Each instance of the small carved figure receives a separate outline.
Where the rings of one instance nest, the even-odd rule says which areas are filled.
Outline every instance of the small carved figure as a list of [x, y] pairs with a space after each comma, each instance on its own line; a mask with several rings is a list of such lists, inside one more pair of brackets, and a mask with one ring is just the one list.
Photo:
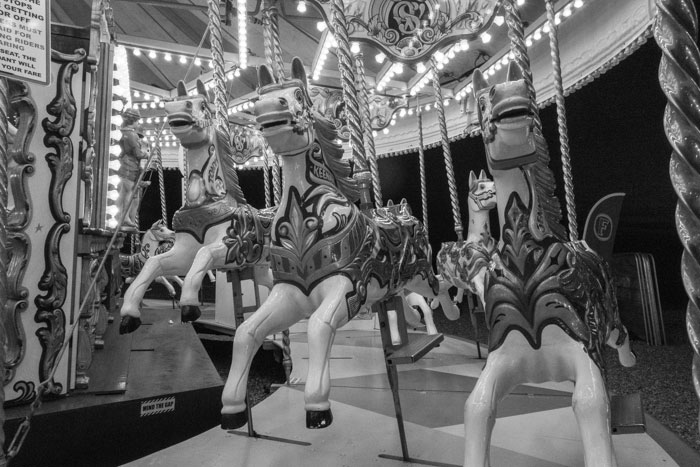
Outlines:
[[136, 222], [139, 204], [138, 192], [133, 195], [135, 198], [129, 206], [129, 201], [136, 187], [136, 183], [141, 171], [141, 160], [148, 158], [148, 145], [139, 137], [138, 123], [141, 117], [138, 111], [134, 109], [126, 109], [122, 114], [123, 122], [121, 128], [122, 136], [119, 142], [121, 148], [120, 165], [118, 172], [120, 179], [118, 204], [119, 214], [123, 218], [122, 227], [126, 230], [138, 230]]

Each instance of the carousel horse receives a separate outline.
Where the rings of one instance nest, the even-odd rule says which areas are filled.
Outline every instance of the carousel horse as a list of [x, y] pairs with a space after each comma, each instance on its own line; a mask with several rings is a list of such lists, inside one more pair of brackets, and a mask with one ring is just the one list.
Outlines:
[[321, 428], [329, 426], [332, 420], [329, 398], [330, 388], [330, 350], [337, 329], [355, 316], [362, 306], [389, 298], [404, 289], [432, 298], [439, 294], [444, 312], [454, 318], [457, 314], [446, 290], [441, 293], [432, 269], [430, 248], [423, 225], [411, 215], [405, 203], [375, 210], [367, 216], [355, 204], [359, 194], [356, 180], [351, 177], [351, 164], [342, 158], [342, 148], [336, 143], [337, 131], [330, 121], [312, 110], [304, 68], [299, 58], [293, 58], [290, 78], [276, 83], [267, 67], [261, 66], [258, 71], [260, 99], [255, 103], [256, 119], [273, 151], [281, 156], [284, 186], [282, 199], [272, 224], [270, 254], [274, 285], [267, 299], [257, 311], [240, 326], [234, 338], [232, 363], [222, 396], [222, 429], [233, 429], [243, 426], [248, 420], [245, 403], [248, 375], [252, 359], [266, 336], [287, 328], [308, 317], [307, 332], [309, 358], [305, 392], [306, 427]]
[[[125, 283], [129, 285], [140, 272], [144, 264], [152, 255], [156, 255], [164, 253], [172, 248], [175, 236], [175, 232], [169, 229], [162, 220], [154, 222], [151, 228], [146, 231], [141, 239], [141, 244], [140, 251], [131, 255], [120, 254], [121, 271], [122, 277], [126, 278]], [[171, 298], [176, 298], [176, 291], [172, 283], [176, 283], [181, 289], [183, 285], [183, 281], [177, 276], [169, 275], [171, 276], [158, 276], [155, 281], [163, 285], [167, 290]]]
[[476, 295], [484, 307], [484, 287], [486, 272], [496, 243], [491, 235], [489, 220], [489, 213], [496, 205], [496, 194], [494, 181], [489, 180], [483, 170], [477, 177], [472, 170], [469, 177], [469, 195], [468, 199], [469, 217], [468, 235], [465, 241], [443, 243], [442, 247], [437, 256], [437, 267], [440, 279], [459, 289], [454, 302], [460, 303], [466, 290]]
[[583, 442], [586, 467], [609, 467], [615, 465], [611, 434], [609, 401], [604, 383], [602, 351], [605, 343], [617, 349], [620, 362], [625, 366], [634, 365], [636, 356], [630, 350], [627, 332], [620, 320], [609, 266], [583, 242], [566, 242], [552, 225], [553, 218], [537, 215], [545, 200], [539, 198], [541, 193], [553, 190], [553, 186], [537, 186], [554, 181], [547, 175], [548, 168], [535, 143], [534, 115], [531, 110], [526, 85], [518, 68], [511, 63], [506, 84], [489, 85], [478, 70], [474, 72], [473, 85], [488, 163], [496, 188], [501, 234], [501, 240], [487, 274], [485, 291], [486, 319], [489, 330], [489, 353], [486, 364], [465, 405], [465, 467], [489, 466], [490, 441], [498, 402], [518, 384], [554, 381], [572, 381], [575, 385], [572, 402]]
[[[140, 326], [140, 303], [148, 286], [156, 277], [164, 275], [183, 275], [187, 273], [197, 253], [204, 246], [232, 236], [227, 233], [236, 219], [257, 218], [257, 210], [248, 205], [239, 185], [232, 154], [232, 145], [223, 131], [216, 128], [213, 108], [203, 84], [197, 81], [198, 96], [188, 96], [183, 82], [178, 83], [178, 98], [165, 104], [169, 126], [186, 151], [187, 165], [189, 171], [184, 206], [175, 213], [172, 221], [175, 232], [175, 238], [173, 248], [162, 254], [148, 258], [139, 274], [125, 292], [121, 312], [120, 333], [132, 332]], [[231, 254], [241, 261], [240, 267], [254, 266], [263, 255], [263, 245], [237, 246], [229, 242], [229, 248], [246, 251], [240, 255]], [[182, 315], [182, 321], [193, 321], [199, 317], [199, 308], [188, 308]], [[259, 283], [266, 283], [268, 275], [267, 268], [255, 268], [254, 272]], [[252, 235], [251, 239], [253, 243], [265, 235]]]

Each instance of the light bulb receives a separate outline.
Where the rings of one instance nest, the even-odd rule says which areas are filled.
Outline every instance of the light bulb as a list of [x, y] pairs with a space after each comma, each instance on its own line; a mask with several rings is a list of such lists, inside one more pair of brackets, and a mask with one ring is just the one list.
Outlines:
[[301, 13], [305, 13], [307, 10], [306, 2], [304, 0], [300, 0], [297, 5], [297, 11]]

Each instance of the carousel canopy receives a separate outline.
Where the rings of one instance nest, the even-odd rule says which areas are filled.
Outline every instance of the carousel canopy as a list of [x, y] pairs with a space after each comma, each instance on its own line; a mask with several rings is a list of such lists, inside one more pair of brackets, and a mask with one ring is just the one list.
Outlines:
[[[473, 71], [479, 67], [492, 82], [503, 81], [509, 60], [509, 42], [502, 8], [499, 0], [348, 0], [344, 2], [352, 53], [362, 53], [368, 88], [377, 155], [385, 156], [418, 150], [416, 107], [420, 105], [424, 118], [425, 146], [438, 144], [440, 136], [435, 109], [435, 96], [430, 73], [433, 58], [441, 87], [449, 137], [454, 140], [469, 135], [468, 101]], [[274, 5], [278, 11], [280, 57], [288, 73], [292, 57], [299, 57], [305, 64], [316, 109], [339, 122], [344, 119], [344, 99], [336, 44], [332, 32], [334, 24], [329, 0], [234, 0], [220, 2], [223, 25], [221, 30], [228, 115], [245, 117], [257, 97], [256, 67], [266, 62], [266, 41], [263, 23], [264, 9]], [[207, 86], [214, 87], [208, 4], [205, 0], [111, 0], [111, 15], [107, 15], [116, 43], [126, 48], [132, 104], [140, 110], [147, 135], [154, 142], [165, 115], [161, 102], [177, 95], [177, 84], [181, 79], [191, 92], [199, 79]], [[646, 0], [561, 0], [555, 3], [564, 85], [568, 93], [595, 78], [637, 48], [649, 35], [655, 7]], [[543, 0], [516, 0], [525, 30], [539, 104], [544, 105], [553, 97], [554, 88], [545, 7]], [[89, 27], [92, 0], [55, 0], [51, 3], [53, 23]], [[160, 140], [167, 165], [177, 165], [177, 140], [165, 130]]]

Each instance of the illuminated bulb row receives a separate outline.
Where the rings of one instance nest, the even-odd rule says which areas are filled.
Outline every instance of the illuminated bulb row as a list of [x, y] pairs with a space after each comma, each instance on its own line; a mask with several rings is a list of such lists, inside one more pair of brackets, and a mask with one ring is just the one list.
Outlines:
[[[153, 60], [157, 59], [160, 54], [162, 57], [166, 62], [172, 62], [174, 58], [170, 52], [158, 52], [152, 49], [147, 52], [143, 52], [138, 47], [133, 47], [132, 52], [134, 56], [140, 56], [144, 53], [146, 53], [149, 58]], [[179, 55], [177, 61], [183, 65], [187, 65], [191, 57], [184, 55]], [[202, 60], [198, 57], [194, 59], [194, 66], [202, 66]], [[213, 69], [214, 64], [213, 60], [209, 60], [209, 67]]]
[[320, 54], [315, 67], [312, 78], [313, 80], [317, 80], [320, 78], [320, 74], [326, 61], [332, 47], [337, 47], [337, 42], [332, 34], [326, 34], [325, 40]]
[[233, 107], [229, 108], [227, 113], [230, 115], [234, 113], [238, 113], [248, 109], [252, 109], [254, 107], [254, 103], [252, 101], [248, 101], [241, 104], [239, 104]]
[[164, 103], [162, 102], [155, 103], [157, 102], [153, 101], [149, 103], [143, 102], [139, 105], [138, 103], [134, 104], [134, 108], [140, 108], [145, 110], [149, 108], [152, 109], [160, 108], [164, 108]]
[[414, 96], [428, 83], [429, 83], [433, 76], [433, 72], [432, 70], [428, 70], [425, 74], [413, 87], [410, 92], [410, 96]]
[[[490, 67], [483, 71], [484, 77], [488, 79], [491, 76], [493, 76], [504, 67], [508, 66], [509, 62], [514, 59], [514, 54], [510, 52], [493, 63]], [[584, 0], [574, 0], [569, 3], [559, 12], [555, 16], [555, 25], [559, 25], [563, 20], [563, 18], [567, 18], [571, 16], [574, 8], [581, 8], [584, 4]], [[525, 42], [527, 47], [531, 47], [533, 43], [541, 39], [546, 34], [550, 33], [550, 27], [547, 21], [543, 26], [539, 27], [527, 36]], [[472, 89], [472, 84], [470, 83], [457, 93], [455, 97], [458, 100], [465, 98]]]
[[392, 64], [392, 65], [377, 84], [377, 90], [380, 91], [384, 90], [389, 81], [396, 75], [403, 73], [404, 68], [402, 63], [397, 62]]
[[[111, 125], [110, 132], [109, 158], [108, 167], [115, 172], [119, 170], [120, 166], [119, 158], [121, 154], [121, 148], [119, 144], [122, 134], [120, 128], [123, 121], [121, 114], [125, 108], [131, 107], [130, 81], [126, 48], [117, 45], [114, 52], [114, 58], [112, 115], [110, 121]], [[105, 210], [105, 223], [110, 228], [116, 228], [118, 221], [116, 217], [119, 211], [115, 203], [119, 196], [118, 186], [121, 181], [120, 177], [115, 173], [107, 178], [109, 184], [107, 194], [108, 204]]]
[[[467, 40], [462, 40], [452, 46], [444, 53], [440, 51], [435, 52], [434, 56], [436, 63], [437, 70], [441, 70], [460, 52], [469, 50], [469, 44]], [[419, 80], [410, 91], [411, 96], [415, 96], [428, 82], [432, 78], [432, 74], [428, 73]], [[425, 73], [427, 68], [424, 63], [419, 63], [417, 66], [417, 73]]]
[[237, 0], [238, 20], [238, 40], [239, 64], [242, 69], [248, 68], [247, 67], [247, 11], [246, 0]]

